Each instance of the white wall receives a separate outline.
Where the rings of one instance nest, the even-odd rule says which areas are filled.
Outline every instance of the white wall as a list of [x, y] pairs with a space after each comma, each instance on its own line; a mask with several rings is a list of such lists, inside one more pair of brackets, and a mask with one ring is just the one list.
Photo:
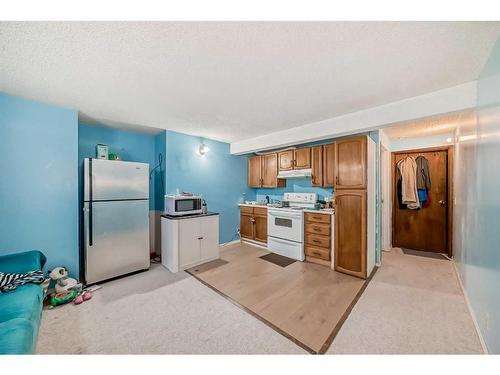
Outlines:
[[500, 283], [500, 107], [500, 39], [492, 53], [478, 82], [478, 91], [476, 115], [478, 121], [461, 124], [456, 132], [454, 183], [455, 194], [454, 211], [454, 255], [461, 280], [481, 334], [490, 353], [500, 354], [500, 294], [498, 290]]

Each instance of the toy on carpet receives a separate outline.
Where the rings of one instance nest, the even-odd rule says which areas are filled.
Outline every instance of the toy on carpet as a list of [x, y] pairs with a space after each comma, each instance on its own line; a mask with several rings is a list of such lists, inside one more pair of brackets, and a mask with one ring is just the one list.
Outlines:
[[82, 285], [76, 279], [68, 277], [68, 272], [66, 268], [62, 267], [58, 267], [49, 272], [49, 277], [56, 282], [55, 287], [55, 293], [50, 295], [50, 303], [51, 307], [57, 306], [71, 302], [77, 298], [81, 294], [82, 290]]
[[76, 279], [68, 277], [68, 272], [66, 268], [62, 267], [58, 267], [49, 272], [49, 277], [56, 282], [55, 289], [57, 294], [61, 294], [73, 290], [82, 291], [82, 285]]

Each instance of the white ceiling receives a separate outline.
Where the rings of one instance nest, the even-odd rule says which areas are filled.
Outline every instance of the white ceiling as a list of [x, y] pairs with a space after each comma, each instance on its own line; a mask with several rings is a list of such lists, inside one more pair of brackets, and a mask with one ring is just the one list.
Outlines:
[[423, 137], [446, 135], [447, 136], [453, 134], [458, 125], [464, 125], [475, 121], [475, 115], [473, 111], [465, 111], [463, 112], [453, 113], [422, 119], [415, 120], [406, 122], [389, 127], [383, 128], [384, 133], [391, 139], [399, 139]]
[[474, 22], [126, 22], [67, 22], [13, 23], [1, 22], [0, 27], [0, 91], [79, 109], [81, 118], [124, 128], [134, 128], [154, 133], [163, 128], [229, 142], [246, 139], [349, 113], [457, 85], [477, 78], [500, 31], [500, 23]]

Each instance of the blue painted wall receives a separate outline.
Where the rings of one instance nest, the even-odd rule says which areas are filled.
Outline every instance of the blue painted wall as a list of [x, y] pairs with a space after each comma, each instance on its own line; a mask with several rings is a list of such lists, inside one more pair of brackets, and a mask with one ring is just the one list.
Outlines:
[[[79, 183], [80, 199], [83, 195], [83, 159], [89, 157], [96, 158], [96, 144], [103, 144], [108, 145], [110, 153], [119, 154], [124, 161], [131, 161], [135, 162], [148, 163], [151, 170], [154, 166], [155, 160], [155, 137], [151, 135], [147, 135], [137, 132], [121, 130], [80, 123], [78, 127], [78, 147]], [[155, 204], [155, 185], [153, 179], [150, 182], [150, 209], [154, 210]]]
[[66, 266], [72, 276], [78, 277], [78, 111], [24, 99], [0, 93], [0, 169], [2, 174], [0, 181], [0, 254], [36, 249], [43, 251], [48, 258], [46, 270], [58, 266]]
[[297, 178], [295, 179], [288, 179], [286, 182], [286, 187], [282, 188], [261, 188], [255, 189], [256, 196], [256, 200], [260, 201], [264, 201], [266, 196], [269, 196], [270, 199], [283, 200], [283, 196], [285, 192], [297, 192], [318, 193], [318, 199], [325, 199], [326, 196], [332, 196], [333, 188], [311, 187], [311, 178]]
[[[166, 160], [166, 131], [164, 131], [155, 137], [154, 153], [155, 161], [155, 167], [158, 166], [153, 172], [154, 180], [155, 202], [155, 210], [159, 211], [163, 211], [164, 201], [164, 197], [166, 190], [166, 176], [165, 172]], [[160, 157], [162, 162], [160, 163]]]
[[[220, 213], [220, 221], [219, 242], [224, 243], [236, 239], [235, 235], [239, 224], [239, 210], [238, 203], [243, 199], [255, 199], [255, 192], [247, 187], [247, 157], [231, 155], [229, 144], [170, 131], [166, 131], [165, 136], [166, 168], [165, 173], [166, 193], [175, 193], [177, 188], [181, 191], [188, 191], [202, 195], [207, 202], [208, 210]], [[199, 146], [202, 142], [208, 145], [211, 150], [204, 156], [200, 156], [197, 152]], [[158, 139], [158, 149], [162, 148], [162, 141]]]
[[500, 283], [500, 226], [499, 222], [500, 202], [500, 177], [498, 163], [500, 155], [500, 40], [498, 40], [478, 81], [478, 92], [476, 113], [478, 122], [471, 124], [461, 122], [456, 132], [454, 182], [455, 205], [454, 210], [454, 256], [461, 279], [489, 353], [500, 354], [500, 295], [497, 288]]

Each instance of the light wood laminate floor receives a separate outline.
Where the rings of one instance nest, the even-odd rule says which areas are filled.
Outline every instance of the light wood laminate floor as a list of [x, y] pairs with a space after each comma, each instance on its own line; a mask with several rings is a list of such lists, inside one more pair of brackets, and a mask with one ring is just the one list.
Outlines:
[[365, 283], [365, 281], [351, 276], [336, 272], [325, 266], [303, 262], [296, 262], [283, 268], [258, 257], [269, 253], [264, 249], [243, 243], [226, 246], [221, 252], [221, 259], [227, 263], [219, 261], [192, 268], [187, 271], [204, 283], [221, 293], [253, 314], [298, 344], [311, 352], [323, 352], [327, 350], [333, 337], [340, 327]]

